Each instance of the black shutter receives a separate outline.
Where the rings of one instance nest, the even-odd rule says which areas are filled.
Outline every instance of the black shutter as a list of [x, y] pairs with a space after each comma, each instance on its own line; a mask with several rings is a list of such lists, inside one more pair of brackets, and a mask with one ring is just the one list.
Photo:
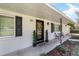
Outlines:
[[18, 36], [22, 36], [22, 17], [16, 16], [15, 17], [15, 22], [16, 26], [15, 24], [16, 30], [15, 32], [17, 33], [15, 33], [17, 37]]
[[51, 23], [51, 33], [54, 32], [54, 25], [55, 24]]
[[61, 35], [59, 36], [62, 36], [62, 18], [60, 18], [60, 29]]
[[62, 18], [60, 18], [60, 30], [62, 33]]

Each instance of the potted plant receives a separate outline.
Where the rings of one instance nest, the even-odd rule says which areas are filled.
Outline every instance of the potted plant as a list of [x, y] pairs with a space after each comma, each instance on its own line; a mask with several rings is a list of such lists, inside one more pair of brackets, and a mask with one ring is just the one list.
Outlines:
[[37, 46], [36, 45], [36, 33], [34, 29], [33, 34], [33, 47]]
[[48, 30], [46, 30], [46, 38], [45, 42], [48, 42]]

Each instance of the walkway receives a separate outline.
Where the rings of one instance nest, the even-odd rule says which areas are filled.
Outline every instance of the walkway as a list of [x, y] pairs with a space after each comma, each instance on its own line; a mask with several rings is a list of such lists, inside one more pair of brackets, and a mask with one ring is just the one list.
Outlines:
[[[38, 56], [43, 53], [46, 53], [50, 51], [56, 47], [56, 46], [60, 45], [60, 44], [59, 40], [54, 39], [52, 40], [47, 43], [43, 43], [39, 45], [36, 47], [30, 47], [20, 50], [4, 55], [6, 56]], [[70, 38], [69, 36], [65, 36], [63, 39], [63, 42]]]
[[72, 33], [71, 38], [68, 40], [73, 41], [79, 42], [79, 34], [75, 33]]

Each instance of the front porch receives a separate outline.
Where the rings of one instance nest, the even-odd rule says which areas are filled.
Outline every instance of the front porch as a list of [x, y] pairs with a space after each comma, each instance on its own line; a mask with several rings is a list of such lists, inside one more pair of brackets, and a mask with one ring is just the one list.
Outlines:
[[[60, 45], [60, 41], [56, 39], [53, 39], [47, 43], [42, 43], [38, 45], [36, 46], [38, 47], [32, 47], [32, 46], [27, 48], [16, 51], [12, 52], [8, 54], [5, 54], [5, 56], [38, 56], [43, 53], [47, 53], [53, 49], [57, 46]], [[70, 38], [71, 37], [67, 35], [63, 38], [63, 42]]]

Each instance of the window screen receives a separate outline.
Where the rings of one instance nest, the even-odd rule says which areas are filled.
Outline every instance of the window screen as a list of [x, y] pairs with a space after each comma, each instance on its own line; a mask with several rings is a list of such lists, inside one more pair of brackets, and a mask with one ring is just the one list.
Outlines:
[[0, 15], [0, 37], [5, 36], [13, 36], [14, 34], [14, 18], [12, 17], [4, 16]]

